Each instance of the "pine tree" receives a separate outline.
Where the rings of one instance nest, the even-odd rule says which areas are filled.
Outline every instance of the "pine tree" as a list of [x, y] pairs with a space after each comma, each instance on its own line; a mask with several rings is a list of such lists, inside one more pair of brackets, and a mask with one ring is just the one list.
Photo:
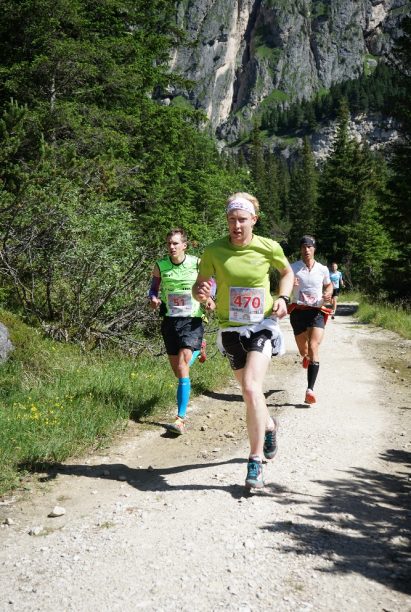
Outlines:
[[320, 181], [320, 195], [319, 202], [321, 223], [319, 237], [322, 252], [330, 260], [344, 263], [346, 276], [361, 287], [376, 295], [380, 287], [382, 266], [391, 246], [389, 238], [384, 226], [382, 193], [381, 160], [376, 160], [366, 147], [362, 146], [349, 136], [348, 129], [349, 112], [346, 103], [341, 106], [336, 140], [332, 151], [324, 166]]
[[401, 140], [394, 148], [394, 154], [391, 159], [390, 164], [392, 175], [389, 186], [390, 190], [390, 205], [388, 223], [388, 229], [393, 240], [395, 249], [386, 263], [384, 285], [391, 298], [399, 300], [405, 300], [409, 303], [409, 283], [411, 276], [411, 185], [410, 179], [411, 157], [411, 112], [410, 108], [411, 90], [411, 17], [407, 17], [402, 20], [401, 26], [403, 33], [392, 53], [391, 63], [395, 70], [402, 93], [393, 102], [391, 109], [401, 124]]
[[308, 137], [303, 140], [303, 147], [300, 160], [295, 165], [291, 172], [289, 200], [289, 218], [291, 225], [289, 236], [289, 241], [292, 251], [297, 254], [298, 250], [299, 240], [303, 234], [316, 234], [317, 227], [318, 207], [318, 192], [317, 188], [318, 180], [318, 176]]
[[265, 184], [264, 191], [266, 200], [265, 200], [259, 224], [259, 229], [261, 233], [277, 240], [282, 239], [284, 235], [280, 210], [280, 196], [279, 173], [279, 163], [276, 156], [273, 152], [267, 151], [265, 154], [265, 173], [264, 180]]

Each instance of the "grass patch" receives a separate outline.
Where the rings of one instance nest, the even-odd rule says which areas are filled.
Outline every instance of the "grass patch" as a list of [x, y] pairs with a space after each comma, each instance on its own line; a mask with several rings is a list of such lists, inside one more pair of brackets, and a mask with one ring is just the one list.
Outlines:
[[[0, 495], [19, 485], [21, 479], [31, 465], [62, 461], [72, 456], [107, 445], [115, 435], [126, 427], [129, 419], [138, 420], [149, 415], [166, 411], [175, 405], [176, 382], [165, 354], [156, 358], [146, 355], [133, 359], [113, 352], [85, 353], [75, 346], [57, 343], [43, 337], [39, 331], [29, 327], [9, 313], [0, 310], [0, 320], [8, 328], [15, 349], [8, 361], [0, 366]], [[195, 363], [191, 372], [193, 396], [216, 387], [216, 379], [223, 384], [229, 377], [229, 366], [218, 353], [203, 364]], [[208, 335], [209, 354], [213, 354], [213, 339]]]
[[320, 0], [314, 0], [312, 7], [312, 18], [315, 19], [324, 18], [328, 16], [329, 10], [329, 6], [324, 2]]
[[366, 54], [363, 59], [364, 73], [367, 76], [371, 75], [376, 69], [378, 65], [378, 59], [377, 57], [370, 54]]
[[171, 105], [177, 108], [186, 109], [193, 109], [193, 107], [191, 103], [183, 96], [179, 95], [180, 96], [175, 96], [171, 101]]
[[265, 44], [261, 44], [256, 47], [255, 53], [258, 58], [267, 60], [273, 64], [277, 64], [281, 56], [281, 50], [275, 47], [272, 47]]
[[411, 339], [411, 313], [401, 306], [390, 303], [378, 302], [371, 302], [358, 292], [346, 292], [340, 298], [339, 302], [354, 301], [359, 303], [358, 309], [354, 316], [362, 323], [372, 324], [394, 332], [406, 339]]
[[276, 105], [281, 102], [287, 101], [289, 98], [288, 94], [278, 89], [274, 89], [271, 93], [262, 100], [260, 107], [264, 108], [268, 107], [272, 105]]

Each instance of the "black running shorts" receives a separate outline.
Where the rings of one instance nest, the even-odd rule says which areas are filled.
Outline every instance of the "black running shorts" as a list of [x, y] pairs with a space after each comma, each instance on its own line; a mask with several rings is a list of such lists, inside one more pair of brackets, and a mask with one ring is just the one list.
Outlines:
[[164, 317], [161, 326], [161, 330], [167, 354], [170, 355], [177, 355], [181, 349], [188, 348], [193, 351], [200, 350], [204, 332], [203, 322], [201, 317]]
[[221, 340], [225, 353], [229, 360], [232, 370], [238, 370], [244, 368], [246, 364], [247, 354], [252, 351], [254, 351], [266, 354], [269, 359], [272, 353], [272, 349], [271, 340], [272, 334], [270, 330], [264, 329], [251, 334], [249, 338], [242, 336], [237, 332], [233, 331], [222, 331], [221, 336]]
[[316, 308], [310, 308], [308, 309], [294, 309], [290, 315], [290, 322], [295, 336], [296, 336], [304, 332], [309, 328], [313, 328], [314, 327], [324, 329], [325, 325], [324, 313], [320, 310]]

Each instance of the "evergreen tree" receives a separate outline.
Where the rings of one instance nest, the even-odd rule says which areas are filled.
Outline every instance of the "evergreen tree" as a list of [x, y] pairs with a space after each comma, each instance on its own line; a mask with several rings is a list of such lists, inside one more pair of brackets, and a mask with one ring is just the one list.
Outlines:
[[[198, 127], [205, 117], [197, 111], [162, 105], [153, 97], [177, 78], [169, 74], [168, 59], [179, 35], [174, 26], [174, 4], [164, 0], [52, 0], [3, 1], [0, 34], [0, 272], [28, 314], [37, 318], [48, 330], [59, 330], [59, 337], [85, 339], [96, 333], [103, 337], [129, 329], [144, 317], [146, 283], [153, 260], [171, 225], [184, 225], [192, 237], [207, 241], [220, 232], [224, 219], [224, 202], [228, 192], [249, 187], [245, 170], [228, 170], [220, 160], [214, 142]], [[142, 296], [137, 306], [135, 295]]]
[[261, 217], [259, 223], [259, 232], [276, 240], [282, 239], [284, 235], [282, 224], [280, 209], [279, 168], [279, 163], [274, 153], [267, 151], [265, 154], [265, 174], [264, 178], [265, 186], [264, 191], [266, 199], [262, 208]]
[[389, 186], [390, 190], [390, 204], [388, 229], [395, 245], [395, 250], [387, 261], [384, 276], [384, 286], [391, 298], [399, 300], [406, 300], [409, 305], [409, 283], [411, 276], [411, 185], [410, 179], [411, 157], [411, 111], [410, 107], [411, 89], [411, 17], [405, 17], [401, 25], [403, 34], [393, 51], [391, 63], [395, 70], [402, 93], [393, 100], [392, 109], [396, 117], [401, 122], [401, 140], [394, 148], [394, 154], [390, 161], [392, 175]]
[[291, 250], [297, 254], [298, 252], [299, 240], [303, 234], [316, 234], [317, 225], [318, 175], [315, 165], [308, 137], [303, 140], [303, 147], [300, 160], [295, 165], [291, 172], [289, 199], [289, 218], [291, 225], [289, 236], [289, 242]]
[[321, 223], [318, 235], [322, 253], [330, 260], [345, 263], [345, 274], [355, 283], [373, 293], [377, 293], [380, 286], [382, 266], [391, 245], [386, 231], [382, 212], [384, 203], [381, 199], [381, 161], [374, 158], [368, 150], [350, 137], [348, 131], [349, 110], [345, 101], [341, 106], [336, 140], [332, 151], [324, 166], [320, 181], [320, 195], [319, 199]]
[[252, 179], [255, 186], [254, 190], [255, 194], [259, 201], [263, 211], [267, 202], [266, 167], [265, 161], [264, 148], [260, 129], [257, 122], [255, 120], [251, 134], [250, 157], [249, 165]]

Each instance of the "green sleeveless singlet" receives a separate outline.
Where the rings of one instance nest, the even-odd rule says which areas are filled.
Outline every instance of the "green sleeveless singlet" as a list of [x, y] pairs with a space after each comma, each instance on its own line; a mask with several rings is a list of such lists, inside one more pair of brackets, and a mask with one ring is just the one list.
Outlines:
[[186, 254], [184, 261], [180, 264], [173, 264], [169, 256], [155, 262], [159, 269], [161, 278], [160, 295], [162, 302], [164, 315], [170, 317], [202, 317], [203, 311], [201, 304], [192, 297], [192, 287], [197, 278], [199, 262], [199, 258]]

